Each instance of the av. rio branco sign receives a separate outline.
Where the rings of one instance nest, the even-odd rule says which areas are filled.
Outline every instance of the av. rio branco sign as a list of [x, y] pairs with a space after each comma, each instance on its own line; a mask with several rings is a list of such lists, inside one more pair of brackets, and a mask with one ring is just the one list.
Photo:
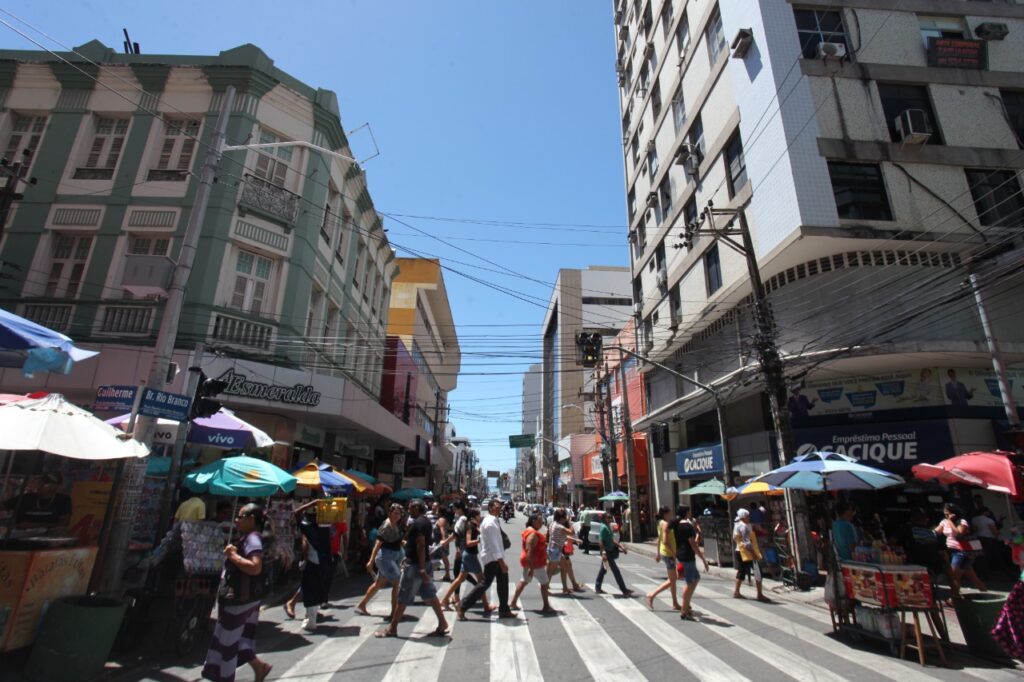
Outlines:
[[227, 384], [222, 394], [250, 399], [313, 407], [318, 406], [322, 394], [318, 392], [311, 385], [295, 384], [293, 387], [250, 381], [247, 375], [237, 372], [233, 369], [228, 369], [217, 378]]

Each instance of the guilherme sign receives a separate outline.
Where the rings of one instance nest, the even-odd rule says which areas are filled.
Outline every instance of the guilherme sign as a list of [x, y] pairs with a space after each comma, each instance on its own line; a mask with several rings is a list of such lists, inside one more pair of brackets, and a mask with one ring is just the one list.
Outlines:
[[217, 378], [226, 383], [226, 387], [221, 393], [251, 399], [314, 407], [320, 403], [321, 393], [314, 390], [313, 386], [309, 385], [297, 384], [291, 387], [257, 382], [248, 380], [247, 375], [239, 373], [230, 368]]

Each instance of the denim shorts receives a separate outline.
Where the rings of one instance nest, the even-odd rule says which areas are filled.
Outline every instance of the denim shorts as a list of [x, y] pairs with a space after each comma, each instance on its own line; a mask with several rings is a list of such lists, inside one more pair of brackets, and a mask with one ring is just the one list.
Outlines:
[[407, 606], [414, 604], [417, 594], [425, 603], [437, 598], [436, 586], [433, 580], [424, 580], [418, 565], [414, 563], [407, 563], [404, 567], [400, 583], [398, 599], [399, 603]]
[[660, 558], [665, 565], [667, 569], [676, 569], [676, 561], [675, 557], [661, 555]]
[[547, 558], [549, 562], [559, 562], [563, 557], [563, 553], [562, 548], [557, 546], [549, 545], [547, 552]]
[[398, 581], [401, 577], [401, 572], [399, 564], [401, 557], [401, 550], [382, 549], [378, 553], [375, 560], [375, 564], [378, 571], [379, 575], [389, 581]]
[[695, 584], [700, 581], [701, 577], [700, 572], [697, 567], [696, 559], [691, 561], [679, 562], [677, 570], [687, 584]]
[[973, 566], [974, 560], [974, 555], [960, 551], [953, 551], [951, 554], [951, 567], [958, 570], [968, 570]]
[[484, 572], [477, 553], [471, 553], [464, 550], [462, 556], [462, 571], [471, 574], [481, 574]]

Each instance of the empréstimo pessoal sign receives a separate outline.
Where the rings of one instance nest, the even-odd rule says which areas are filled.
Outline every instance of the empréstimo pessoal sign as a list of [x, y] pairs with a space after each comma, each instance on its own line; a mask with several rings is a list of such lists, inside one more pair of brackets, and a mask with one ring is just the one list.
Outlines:
[[249, 380], [247, 375], [230, 368], [216, 378], [228, 384], [222, 393], [226, 395], [231, 395], [251, 399], [314, 407], [319, 405], [322, 394], [314, 389], [312, 385], [297, 384], [293, 386], [285, 386]]

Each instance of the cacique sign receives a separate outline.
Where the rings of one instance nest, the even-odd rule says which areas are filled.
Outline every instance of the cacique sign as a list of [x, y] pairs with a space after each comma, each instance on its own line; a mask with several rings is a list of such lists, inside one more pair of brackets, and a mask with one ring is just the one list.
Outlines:
[[724, 470], [724, 458], [721, 444], [683, 450], [676, 452], [677, 474], [681, 478], [705, 477], [711, 475], [721, 474]]
[[229, 368], [219, 376], [218, 380], [226, 382], [227, 387], [221, 392], [226, 395], [231, 395], [251, 399], [314, 407], [318, 405], [322, 394], [316, 391], [312, 385], [296, 384], [292, 387], [258, 382], [248, 380], [248, 376]]
[[871, 465], [890, 470], [906, 470], [919, 463], [936, 462], [954, 455], [954, 448], [947, 422], [943, 420], [926, 421], [907, 421], [888, 424], [869, 424], [801, 429], [794, 429], [794, 439], [798, 455], [814, 451], [831, 451], [846, 455]]

